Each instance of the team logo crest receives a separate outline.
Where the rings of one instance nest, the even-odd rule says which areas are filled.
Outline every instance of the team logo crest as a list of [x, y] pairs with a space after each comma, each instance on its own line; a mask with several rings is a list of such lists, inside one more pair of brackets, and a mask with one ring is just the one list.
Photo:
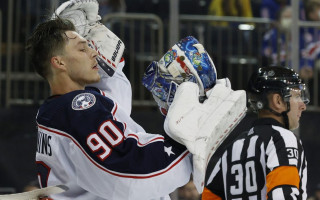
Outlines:
[[79, 94], [73, 99], [72, 104], [72, 109], [77, 110], [83, 110], [87, 109], [91, 107], [95, 104], [96, 100], [96, 99], [94, 95], [90, 93], [83, 93]]

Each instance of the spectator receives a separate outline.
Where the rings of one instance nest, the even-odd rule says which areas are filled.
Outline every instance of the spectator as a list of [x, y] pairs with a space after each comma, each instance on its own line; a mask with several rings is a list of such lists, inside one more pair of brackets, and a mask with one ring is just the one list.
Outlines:
[[280, 10], [286, 6], [288, 6], [290, 2], [290, 0], [261, 0], [260, 13], [261, 17], [264, 18], [270, 18], [268, 19], [276, 20], [277, 18], [277, 16]]
[[[210, 15], [219, 16], [226, 16], [245, 17], [252, 17], [252, 12], [250, 0], [241, 0], [243, 1], [235, 0], [212, 0], [209, 6], [209, 10], [208, 14]], [[224, 26], [228, 25], [228, 23], [226, 22], [222, 22], [217, 24]]]
[[309, 0], [305, 2], [306, 18], [307, 20], [312, 21], [320, 21], [320, 1], [318, 0]]
[[291, 7], [287, 6], [281, 10], [279, 17], [276, 23], [275, 22], [275, 27], [270, 30], [265, 34], [263, 38], [263, 42], [262, 46], [263, 50], [262, 52], [265, 57], [273, 64], [282, 63], [280, 64], [285, 65], [286, 60], [289, 56], [287, 52], [288, 47], [287, 49], [285, 41], [286, 37], [286, 36], [289, 32], [289, 29], [292, 23], [291, 18], [292, 11]]
[[[266, 62], [273, 64], [287, 65], [291, 65], [290, 59], [291, 57], [290, 53], [291, 49], [291, 38], [290, 34], [292, 21], [292, 8], [289, 6], [285, 6], [280, 12], [279, 17], [274, 27], [265, 34], [263, 38], [262, 49], [263, 56], [269, 61]], [[315, 61], [318, 58], [320, 50], [319, 42], [317, 42], [319, 39], [319, 30], [312, 28], [300, 28], [300, 37], [299, 41], [300, 53], [300, 62], [299, 71], [301, 78], [306, 79], [311, 79], [313, 76], [313, 69]], [[307, 12], [308, 17], [310, 13]]]

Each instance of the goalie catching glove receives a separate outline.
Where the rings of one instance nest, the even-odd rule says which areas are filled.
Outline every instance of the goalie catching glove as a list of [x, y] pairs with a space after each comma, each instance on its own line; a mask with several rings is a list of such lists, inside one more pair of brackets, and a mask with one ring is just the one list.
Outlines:
[[102, 18], [98, 15], [99, 3], [95, 0], [71, 0], [65, 2], [58, 7], [54, 14], [52, 18], [60, 17], [61, 18], [70, 20], [75, 26], [78, 33], [82, 36], [87, 39], [90, 47], [96, 50], [99, 54], [97, 57], [99, 68], [100, 75], [103, 76], [109, 77], [113, 76], [122, 57], [125, 47], [123, 42], [111, 31], [105, 26], [98, 21]]
[[199, 92], [200, 101], [205, 100], [205, 91], [209, 90], [215, 85], [217, 76], [215, 66], [210, 57], [202, 45], [193, 36], [188, 36], [177, 43], [161, 58], [159, 62], [153, 61], [147, 68], [142, 80], [143, 84], [152, 94], [159, 107], [162, 114], [165, 115], [174, 97], [174, 95], [179, 84], [188, 81], [197, 83], [200, 89]]
[[211, 157], [224, 140], [245, 115], [246, 109], [246, 95], [244, 90], [233, 91], [230, 87], [226, 87], [227, 81], [219, 81], [211, 90], [207, 92], [207, 99], [202, 103], [199, 102], [199, 88], [197, 84], [190, 82], [182, 83], [178, 88], [165, 120], [164, 128], [167, 134], [176, 141], [184, 145], [193, 155], [193, 181], [199, 193], [202, 193], [204, 186], [205, 174], [208, 163]]

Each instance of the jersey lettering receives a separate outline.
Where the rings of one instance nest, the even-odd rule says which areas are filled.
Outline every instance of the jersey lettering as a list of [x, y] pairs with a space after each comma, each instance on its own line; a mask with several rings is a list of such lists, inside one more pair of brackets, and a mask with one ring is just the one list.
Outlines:
[[45, 155], [52, 156], [52, 151], [50, 143], [52, 136], [45, 134], [46, 133], [39, 132], [38, 134], [37, 151], [38, 153], [45, 154]]
[[119, 144], [123, 141], [124, 138], [122, 133], [118, 128], [112, 121], [108, 120], [101, 125], [99, 129], [99, 132], [113, 147]]
[[294, 148], [287, 148], [288, 156], [288, 158], [294, 158], [298, 159], [299, 153], [298, 154], [298, 149]]
[[246, 177], [247, 175], [246, 182], [246, 188], [247, 192], [252, 193], [252, 192], [256, 192], [257, 190], [256, 174], [255, 171], [255, 165], [254, 161], [250, 160], [252, 161], [248, 161], [245, 166], [246, 170]]
[[98, 133], [93, 133], [89, 135], [87, 139], [87, 144], [92, 151], [92, 152], [103, 151], [103, 152], [97, 155], [100, 160], [103, 161], [110, 155], [111, 151], [110, 147], [106, 145], [104, 141], [96, 134]]
[[[252, 193], [257, 192], [258, 189], [257, 184], [256, 177], [255, 164], [252, 160], [245, 163], [244, 168], [240, 163], [232, 165], [231, 170], [231, 174], [234, 175], [235, 183], [235, 184], [230, 186], [230, 193], [233, 195], [238, 195], [242, 194], [244, 189], [244, 185], [245, 185], [245, 189], [247, 193]], [[246, 177], [245, 179], [242, 177]]]
[[91, 151], [95, 153], [97, 152], [97, 157], [102, 161], [104, 161], [110, 155], [112, 151], [112, 147], [114, 147], [118, 145], [123, 141], [124, 137], [122, 132], [112, 121], [108, 120], [104, 122], [103, 122], [100, 127], [98, 131], [99, 135], [96, 133], [91, 133], [87, 138], [87, 144]]
[[230, 191], [232, 195], [238, 195], [242, 193], [243, 191], [243, 169], [241, 165], [242, 164], [236, 164], [231, 167], [231, 173], [236, 176], [235, 177], [236, 184], [231, 186]]

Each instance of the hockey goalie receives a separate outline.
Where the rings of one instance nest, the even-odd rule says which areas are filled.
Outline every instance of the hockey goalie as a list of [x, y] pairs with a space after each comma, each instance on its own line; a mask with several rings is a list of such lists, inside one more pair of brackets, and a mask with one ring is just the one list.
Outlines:
[[237, 91], [232, 90], [230, 82], [227, 78], [218, 80], [215, 66], [211, 58], [202, 45], [193, 36], [188, 36], [177, 43], [161, 58], [159, 62], [154, 61], [146, 70], [143, 79], [143, 84], [152, 94], [159, 107], [161, 113], [166, 116], [164, 127], [167, 134], [176, 141], [186, 146], [193, 156], [193, 180], [199, 193], [202, 193], [203, 189], [206, 169], [208, 162], [214, 153], [224, 140], [245, 115], [246, 109], [246, 98], [245, 91], [241, 90]]

